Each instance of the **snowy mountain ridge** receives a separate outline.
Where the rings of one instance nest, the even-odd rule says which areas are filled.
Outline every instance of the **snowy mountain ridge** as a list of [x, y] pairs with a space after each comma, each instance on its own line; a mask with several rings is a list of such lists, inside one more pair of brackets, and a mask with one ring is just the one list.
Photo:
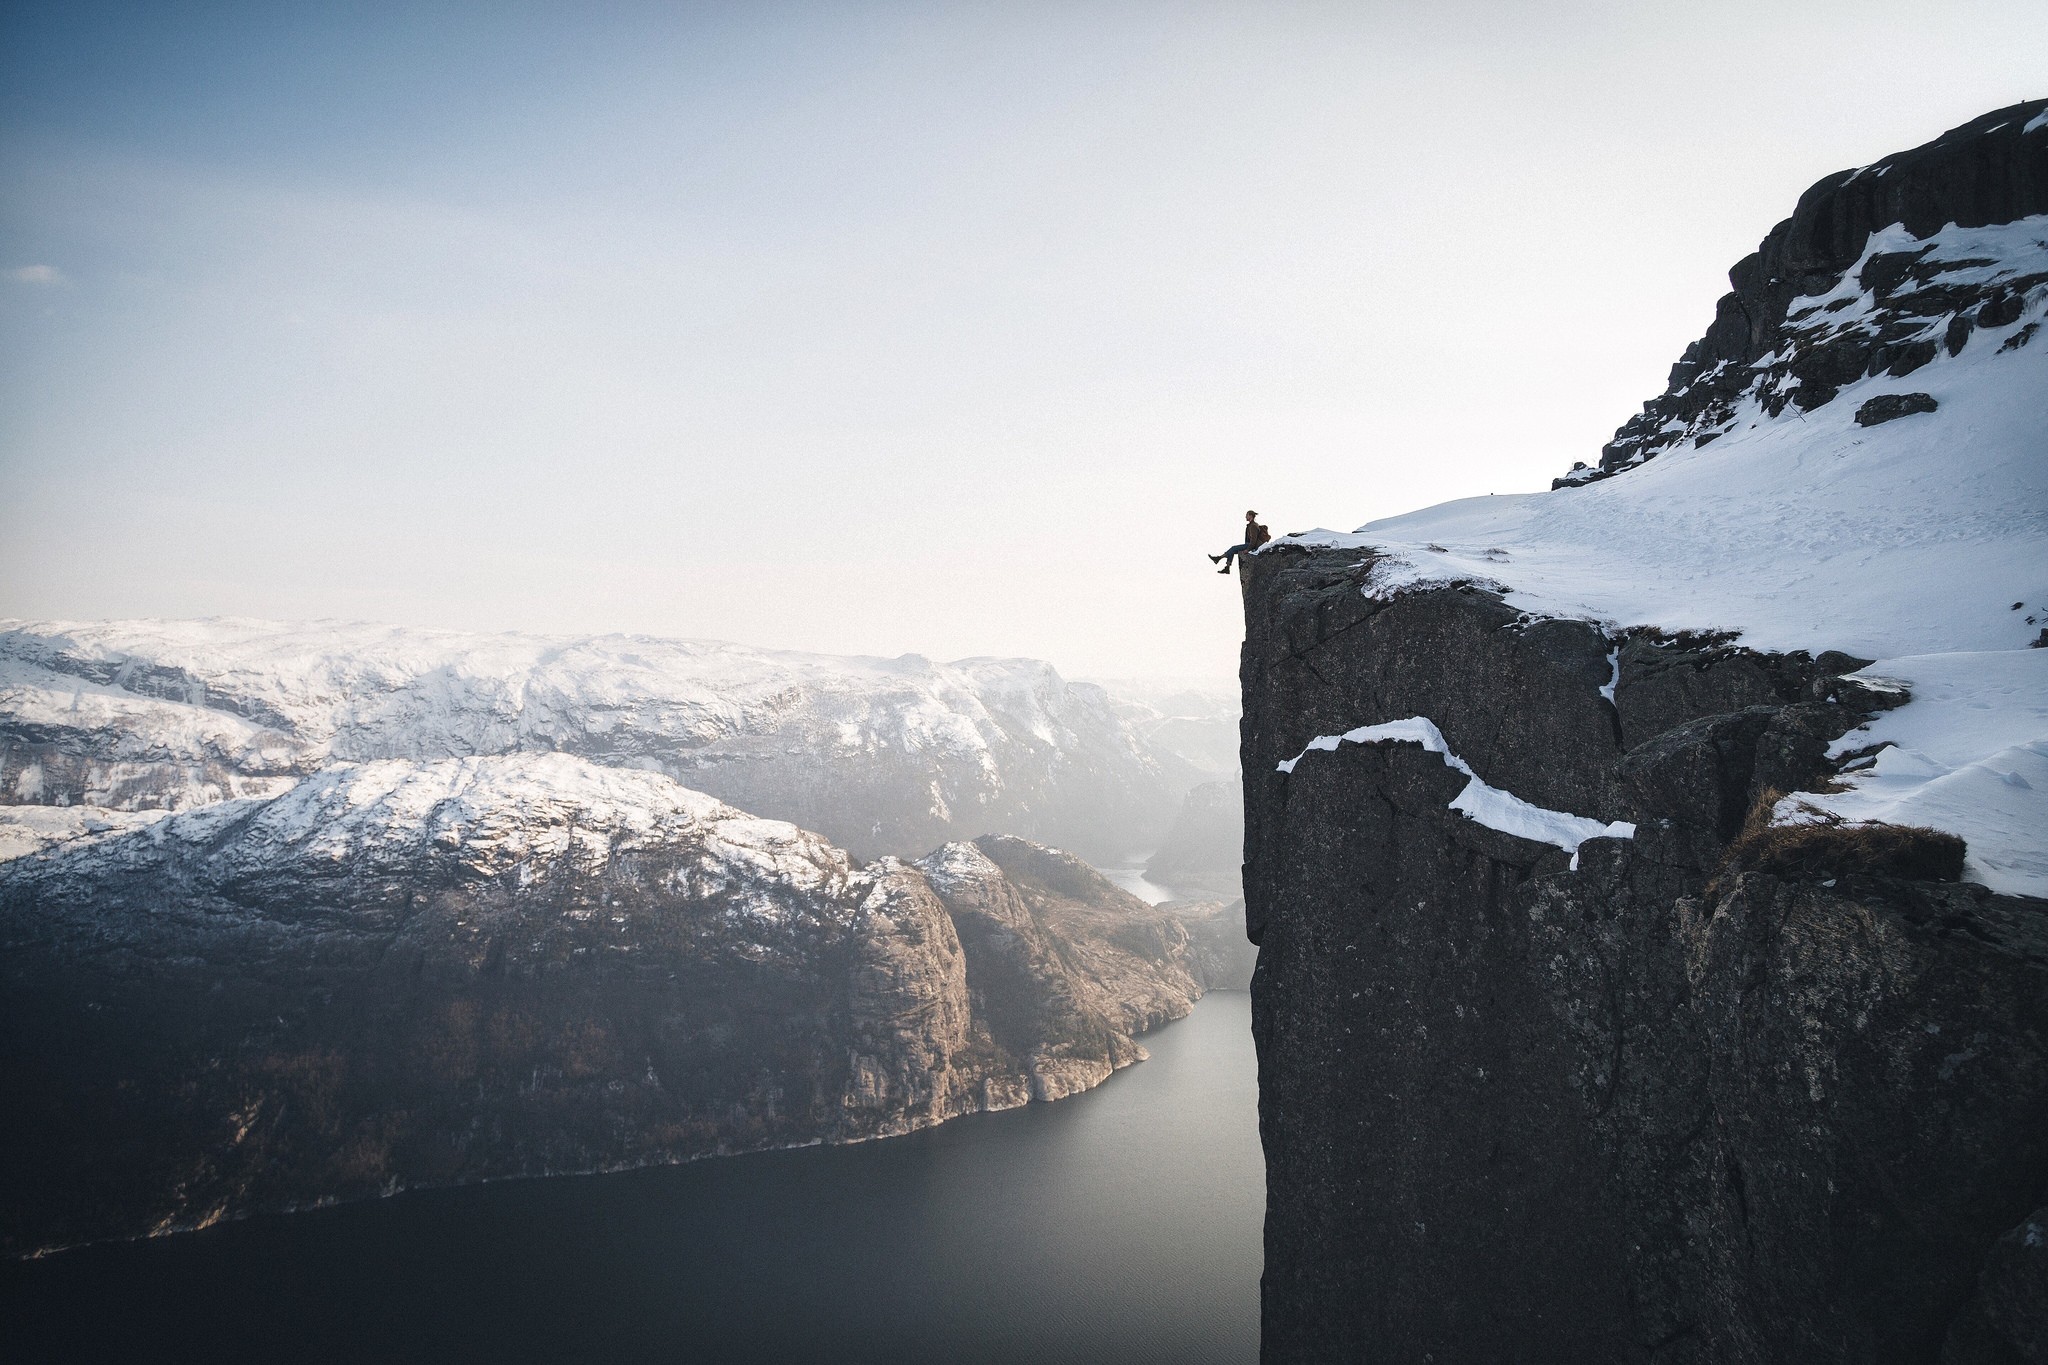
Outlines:
[[135, 840], [104, 838], [51, 866], [85, 882], [122, 873], [125, 863], [158, 858], [167, 845], [184, 845], [219, 879], [253, 887], [267, 879], [414, 877], [424, 863], [447, 862], [446, 875], [487, 878], [513, 874], [529, 882], [533, 865], [566, 861], [595, 867], [648, 848], [686, 844], [701, 850], [696, 867], [668, 875], [664, 889], [774, 922], [818, 913], [846, 896], [853, 870], [845, 855], [815, 834], [747, 814], [654, 773], [601, 767], [562, 753], [416, 761], [399, 759], [329, 765], [272, 799], [243, 798], [166, 814]]
[[1048, 663], [1018, 659], [847, 658], [635, 636], [559, 637], [471, 634], [369, 625], [215, 621], [0, 622], [0, 802], [142, 810], [275, 795], [327, 763], [561, 751], [604, 765], [658, 771], [748, 810], [813, 827], [862, 855], [921, 851], [954, 836], [1008, 829], [1085, 848], [1136, 846], [1168, 819], [1187, 779], [1183, 760], [1147, 745], [1099, 687], [1066, 681]]

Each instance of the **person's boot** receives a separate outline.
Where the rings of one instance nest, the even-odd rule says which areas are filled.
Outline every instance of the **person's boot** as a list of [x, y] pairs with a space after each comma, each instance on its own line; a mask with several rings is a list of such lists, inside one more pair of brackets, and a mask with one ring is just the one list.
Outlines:
[[1231, 572], [1230, 565], [1226, 564], [1216, 572], [1220, 574], [1227, 575]]
[[1223, 557], [1221, 554], [1212, 554], [1208, 556], [1213, 564], [1221, 561]]

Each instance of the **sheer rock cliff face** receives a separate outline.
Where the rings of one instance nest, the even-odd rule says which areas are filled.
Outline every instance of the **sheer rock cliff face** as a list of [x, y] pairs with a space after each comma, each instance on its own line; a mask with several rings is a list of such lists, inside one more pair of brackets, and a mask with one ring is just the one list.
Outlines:
[[0, 1233], [7, 1253], [203, 1225], [225, 1217], [488, 1178], [627, 1167], [784, 1145], [861, 1140], [1082, 1090], [1144, 1055], [1133, 1035], [1187, 1012], [1199, 994], [1182, 921], [1131, 898], [1067, 855], [1013, 838], [947, 846], [920, 863], [859, 863], [813, 834], [747, 815], [653, 774], [602, 769], [561, 754], [329, 767], [280, 798], [225, 803], [0, 866], [0, 1071], [9, 1121], [0, 1126]]
[[[1806, 882], [1724, 870], [1724, 853], [1757, 796], [1813, 783], [1827, 742], [1861, 720], [1844, 656], [1767, 655], [1645, 632], [1614, 643], [1590, 623], [1527, 620], [1487, 591], [1452, 588], [1370, 600], [1359, 553], [1278, 549], [1251, 565], [1243, 662], [1247, 925], [1261, 948], [1253, 989], [1269, 1194], [1263, 1340], [1269, 1361], [1879, 1362], [2036, 1360], [2048, 1315], [2038, 1210], [2048, 1195], [2048, 903], [1845, 870]], [[1560, 849], [1495, 831], [1446, 808], [1467, 779], [1415, 744], [1345, 744], [1276, 772], [1314, 737], [1410, 716], [1428, 716], [1480, 777], [1539, 806], [1638, 825], [1636, 837], [1584, 843], [1576, 870]]]

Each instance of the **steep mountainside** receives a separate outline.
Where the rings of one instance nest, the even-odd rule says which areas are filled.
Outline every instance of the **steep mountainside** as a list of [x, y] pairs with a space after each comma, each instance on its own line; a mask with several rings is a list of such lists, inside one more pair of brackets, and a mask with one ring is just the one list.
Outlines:
[[1262, 946], [1253, 992], [1269, 1195], [1263, 1343], [1269, 1361], [1998, 1362], [2039, 1359], [2048, 1313], [2048, 675], [2048, 649], [2032, 649], [2048, 610], [2048, 354], [2036, 337], [2048, 296], [2048, 104], [2035, 101], [1816, 188], [1733, 279], [1736, 292], [1645, 419], [1624, 428], [1599, 477], [1528, 497], [1480, 499], [1268, 546], [1245, 576], [1246, 922]]
[[914, 866], [889, 858], [864, 866], [813, 833], [745, 814], [657, 774], [599, 767], [565, 754], [333, 764], [276, 798], [224, 801], [0, 864], [0, 1047], [9, 1119], [0, 1142], [0, 1225], [10, 1252], [201, 1225], [245, 1213], [388, 1193], [401, 1187], [629, 1166], [772, 1146], [873, 1137], [1084, 1089], [1143, 1054], [1133, 1035], [1186, 1013], [1199, 993], [1182, 921], [1131, 898], [1067, 855], [1013, 838], [949, 845]]
[[485, 636], [373, 626], [206, 622], [10, 623], [0, 634], [0, 803], [87, 806], [128, 812], [279, 793], [325, 763], [564, 751], [604, 765], [655, 770], [745, 809], [819, 830], [858, 856], [918, 853], [948, 839], [1001, 830], [1043, 839], [1111, 860], [1153, 844], [1198, 772], [1166, 747], [1147, 745], [1098, 687], [1068, 682], [1041, 661], [841, 658], [642, 637]]

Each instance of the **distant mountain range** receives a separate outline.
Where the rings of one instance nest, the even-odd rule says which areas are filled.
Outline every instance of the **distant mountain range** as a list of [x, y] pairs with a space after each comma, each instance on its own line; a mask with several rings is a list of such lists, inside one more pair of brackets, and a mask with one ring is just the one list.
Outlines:
[[1190, 787], [1234, 763], [1235, 698], [1182, 691], [1116, 697], [1034, 660], [837, 657], [635, 636], [558, 637], [466, 634], [372, 625], [211, 621], [0, 622], [0, 805], [91, 808], [63, 818], [44, 812], [10, 822], [14, 847], [34, 847], [119, 813], [186, 809], [232, 797], [277, 795], [329, 763], [563, 752], [606, 766], [655, 771], [741, 808], [818, 831], [856, 856], [914, 855], [948, 840], [999, 831], [1047, 841], [1107, 863], [1144, 853], [1159, 842]]

